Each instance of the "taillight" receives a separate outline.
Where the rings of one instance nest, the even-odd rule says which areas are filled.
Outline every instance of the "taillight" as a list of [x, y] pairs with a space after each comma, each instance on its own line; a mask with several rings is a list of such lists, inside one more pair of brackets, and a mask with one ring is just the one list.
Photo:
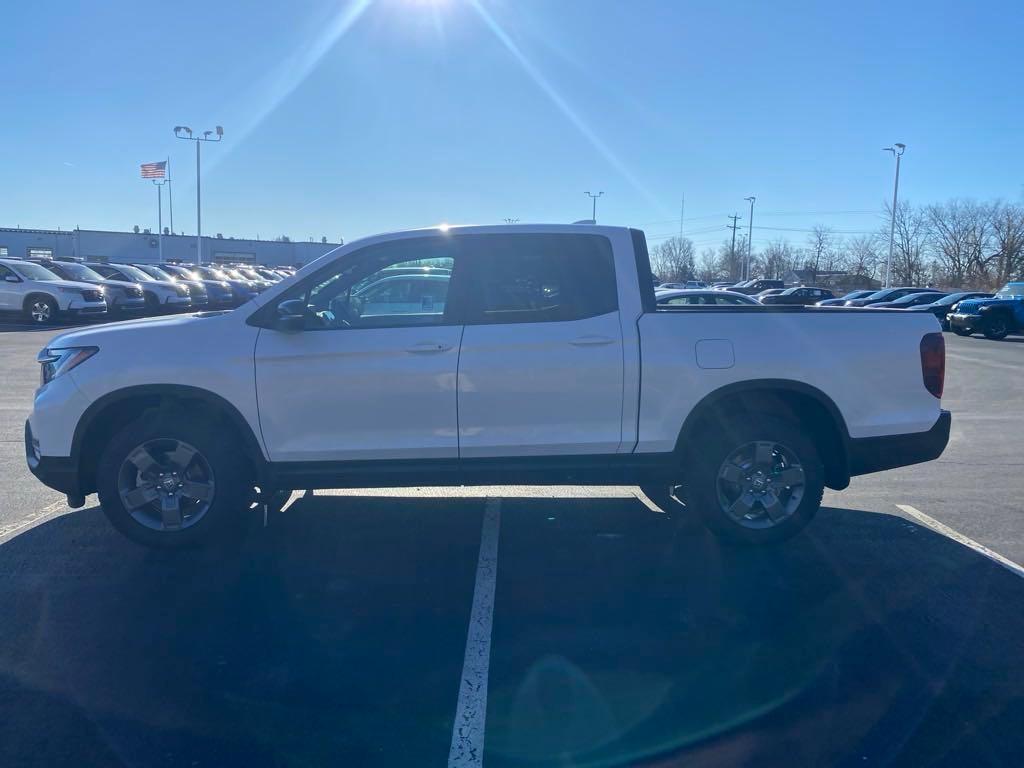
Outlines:
[[920, 343], [920, 351], [923, 381], [926, 389], [937, 398], [941, 398], [943, 393], [945, 365], [945, 348], [943, 335], [939, 333], [929, 333], [924, 336]]

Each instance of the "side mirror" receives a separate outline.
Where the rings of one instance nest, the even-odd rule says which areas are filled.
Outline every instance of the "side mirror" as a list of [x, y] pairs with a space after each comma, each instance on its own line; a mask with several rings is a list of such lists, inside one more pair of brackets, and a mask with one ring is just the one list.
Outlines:
[[7, 282], [14, 283], [18, 283], [22, 281], [16, 276], [14, 275], [6, 275], [4, 279]]
[[278, 330], [286, 332], [296, 332], [304, 330], [306, 322], [306, 315], [307, 307], [304, 299], [292, 299], [280, 303], [277, 307], [277, 317], [274, 327]]

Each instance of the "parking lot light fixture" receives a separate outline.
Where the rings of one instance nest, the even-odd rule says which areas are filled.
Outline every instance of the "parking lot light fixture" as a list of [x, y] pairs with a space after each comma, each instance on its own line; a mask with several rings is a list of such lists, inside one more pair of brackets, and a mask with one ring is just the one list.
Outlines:
[[900, 159], [906, 148], [906, 145], [902, 143], [896, 143], [891, 147], [883, 148], [883, 151], [891, 152], [895, 158], [896, 164], [893, 200], [891, 212], [890, 235], [889, 249], [885, 279], [885, 288], [891, 287], [891, 271], [894, 249], [894, 241], [895, 223], [898, 201], [898, 191], [900, 168]]
[[175, 136], [180, 139], [191, 140], [196, 143], [196, 188], [197, 228], [196, 243], [197, 250], [196, 257], [196, 263], [202, 265], [201, 201], [200, 163], [201, 155], [200, 147], [202, 142], [206, 141], [213, 142], [219, 142], [223, 137], [224, 132], [222, 126], [218, 125], [214, 130], [207, 130], [198, 136], [193, 135], [192, 128], [185, 126], [175, 126], [173, 130]]

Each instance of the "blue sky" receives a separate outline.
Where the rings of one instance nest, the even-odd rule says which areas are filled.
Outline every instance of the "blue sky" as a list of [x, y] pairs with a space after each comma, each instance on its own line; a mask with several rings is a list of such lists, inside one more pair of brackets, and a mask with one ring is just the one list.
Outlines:
[[171, 157], [175, 181], [175, 228], [195, 232], [194, 146], [172, 136], [173, 125], [226, 129], [223, 143], [203, 147], [203, 231], [237, 236], [346, 237], [440, 222], [569, 221], [590, 216], [585, 190], [606, 192], [597, 207], [600, 222], [641, 226], [654, 238], [678, 232], [680, 196], [686, 195], [686, 228], [700, 248], [723, 239], [726, 213], [747, 214], [744, 196], [756, 195], [755, 246], [782, 234], [801, 242], [806, 235], [762, 227], [802, 229], [821, 222], [842, 231], [874, 230], [892, 183], [893, 160], [880, 147], [906, 142], [900, 196], [921, 203], [956, 197], [1024, 199], [1024, 99], [1020, 99], [1024, 5], [1018, 2], [697, 3], [642, 0], [353, 0], [283, 2], [106, 0], [96, 4], [55, 0], [6, 6], [0, 149], [0, 226], [125, 229], [156, 226], [155, 190], [138, 178], [138, 163]]

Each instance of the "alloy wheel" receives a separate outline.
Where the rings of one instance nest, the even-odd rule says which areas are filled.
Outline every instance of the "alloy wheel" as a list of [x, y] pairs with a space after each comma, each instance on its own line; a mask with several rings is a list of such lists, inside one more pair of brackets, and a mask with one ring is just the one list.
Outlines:
[[46, 323], [51, 319], [52, 313], [51, 305], [44, 301], [35, 301], [30, 308], [30, 315], [33, 321], [37, 323]]
[[784, 445], [771, 441], [756, 441], [739, 446], [721, 463], [717, 476], [717, 492], [719, 504], [723, 512], [735, 522], [746, 528], [759, 529], [775, 527], [790, 518], [799, 507], [804, 495], [806, 480], [805, 472], [796, 453]]
[[133, 519], [141, 525], [156, 531], [173, 531], [186, 529], [198, 523], [208, 512], [214, 498], [215, 486], [212, 469], [208, 461], [195, 447], [177, 439], [163, 438], [150, 440], [134, 448], [121, 464], [118, 477], [118, 489], [122, 503]]

